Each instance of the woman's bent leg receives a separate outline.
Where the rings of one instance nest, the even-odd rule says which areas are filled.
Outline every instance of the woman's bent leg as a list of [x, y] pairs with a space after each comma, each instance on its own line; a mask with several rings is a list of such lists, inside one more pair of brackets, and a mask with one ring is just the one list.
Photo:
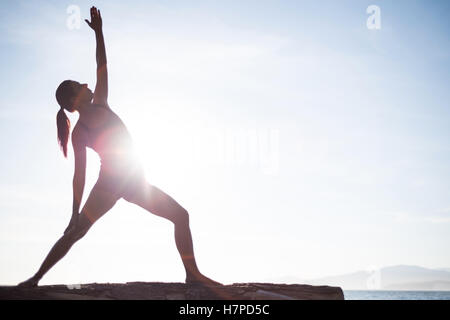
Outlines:
[[65, 234], [55, 243], [37, 272], [33, 277], [19, 284], [19, 286], [36, 286], [42, 277], [60, 260], [65, 256], [75, 242], [82, 238], [88, 231], [94, 222], [114, 206], [114, 205], [118, 198], [112, 196], [108, 193], [94, 187], [89, 196], [78, 218], [77, 226]]
[[189, 213], [171, 197], [158, 188], [150, 184], [146, 183], [141, 190], [131, 195], [124, 196], [124, 199], [141, 207], [154, 214], [167, 219], [174, 223], [176, 245], [186, 271], [186, 282], [199, 282], [218, 285], [220, 284], [202, 275], [199, 270], [196, 263], [193, 248], [192, 236], [189, 225]]

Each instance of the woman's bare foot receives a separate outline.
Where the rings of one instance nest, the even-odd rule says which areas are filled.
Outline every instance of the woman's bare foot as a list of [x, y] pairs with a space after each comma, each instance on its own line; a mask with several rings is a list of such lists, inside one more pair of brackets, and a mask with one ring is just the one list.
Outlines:
[[29, 279], [18, 284], [17, 286], [20, 287], [28, 288], [37, 287], [39, 281], [40, 280], [35, 277], [34, 276]]
[[186, 284], [198, 284], [210, 286], [222, 286], [224, 285], [211, 279], [207, 277], [200, 273], [195, 275], [193, 274], [188, 275], [185, 280]]

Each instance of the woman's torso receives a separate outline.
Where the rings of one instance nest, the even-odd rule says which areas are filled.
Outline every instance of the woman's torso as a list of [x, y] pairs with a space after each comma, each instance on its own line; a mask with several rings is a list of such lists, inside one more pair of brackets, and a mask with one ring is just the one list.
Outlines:
[[113, 171], [118, 171], [126, 169], [131, 166], [133, 167], [137, 165], [131, 137], [125, 125], [118, 115], [113, 112], [107, 105], [92, 104], [91, 108], [81, 116], [77, 123], [80, 126], [87, 132], [87, 137], [86, 146], [94, 150], [99, 156], [101, 160], [101, 165], [102, 169], [109, 169]]

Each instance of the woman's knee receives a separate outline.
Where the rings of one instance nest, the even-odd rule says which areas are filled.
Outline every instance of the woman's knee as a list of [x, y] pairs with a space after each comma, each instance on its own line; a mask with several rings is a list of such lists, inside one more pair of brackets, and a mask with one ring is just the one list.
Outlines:
[[74, 242], [78, 241], [86, 235], [92, 224], [83, 214], [80, 214], [77, 224], [74, 228], [73, 228], [66, 234], [69, 239]]
[[175, 214], [171, 220], [174, 224], [179, 224], [188, 225], [189, 223], [189, 215], [188, 211], [183, 208], [179, 208], [175, 213]]
[[66, 234], [71, 241], [75, 242], [79, 240], [84, 237], [87, 233], [89, 229], [90, 228], [85, 228], [78, 227], [74, 228]]

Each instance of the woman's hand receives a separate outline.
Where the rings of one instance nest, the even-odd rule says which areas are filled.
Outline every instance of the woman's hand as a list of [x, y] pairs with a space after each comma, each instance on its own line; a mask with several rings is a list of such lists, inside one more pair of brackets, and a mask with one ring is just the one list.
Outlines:
[[100, 12], [96, 7], [91, 7], [90, 13], [91, 15], [91, 19], [90, 23], [86, 18], [85, 20], [88, 25], [96, 32], [101, 31], [102, 29], [102, 20]]
[[72, 229], [76, 227], [78, 221], [78, 217], [79, 215], [77, 214], [75, 215], [73, 215], [71, 219], [67, 228], [65, 229], [64, 234], [69, 233]]

